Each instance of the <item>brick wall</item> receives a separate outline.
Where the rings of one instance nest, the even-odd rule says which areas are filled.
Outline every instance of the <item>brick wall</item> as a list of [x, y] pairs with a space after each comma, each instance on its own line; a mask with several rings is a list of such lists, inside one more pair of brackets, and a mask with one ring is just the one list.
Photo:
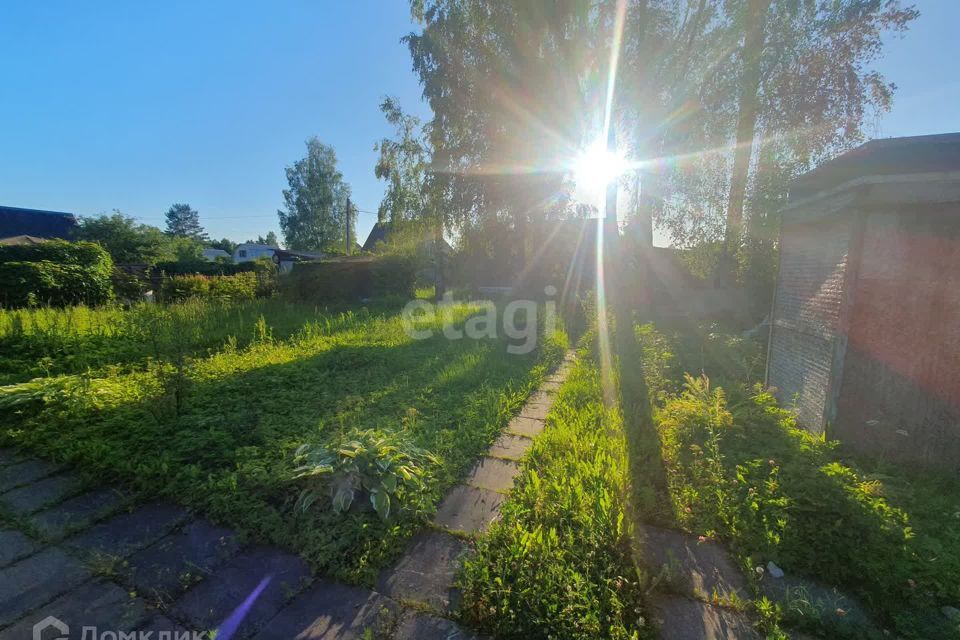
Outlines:
[[960, 206], [952, 205], [905, 211], [871, 212], [866, 221], [863, 239], [863, 255], [854, 287], [843, 379], [838, 400], [837, 435], [844, 443], [862, 451], [892, 459], [942, 467], [955, 472], [960, 466]]
[[778, 277], [768, 371], [768, 383], [777, 389], [777, 398], [785, 405], [796, 407], [799, 422], [808, 429], [819, 433], [823, 430], [834, 347], [843, 296], [843, 287], [852, 222], [850, 216], [839, 216], [801, 224], [785, 223], [781, 235], [781, 259]]

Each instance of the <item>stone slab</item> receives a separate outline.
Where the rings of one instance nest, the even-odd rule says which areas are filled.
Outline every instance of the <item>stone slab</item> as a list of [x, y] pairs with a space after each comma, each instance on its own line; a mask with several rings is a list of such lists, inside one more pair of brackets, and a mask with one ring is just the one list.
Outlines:
[[[311, 578], [310, 569], [300, 557], [266, 546], [256, 546], [243, 551], [207, 578], [187, 591], [171, 608], [172, 616], [185, 621], [196, 630], [211, 630], [219, 627], [225, 633], [228, 626], [236, 625], [235, 638], [249, 637], [261, 630], [280, 610]], [[246, 605], [244, 614], [241, 605]]]
[[128, 580], [137, 590], [163, 601], [167, 601], [210, 574], [239, 550], [240, 544], [233, 530], [215, 526], [206, 519], [198, 519], [188, 523], [181, 530], [173, 532], [152, 545], [131, 555], [127, 562]]
[[507, 491], [512, 488], [514, 479], [520, 472], [519, 466], [514, 462], [488, 457], [482, 457], [465, 480], [465, 484], [480, 488], [503, 492]]
[[94, 521], [108, 514], [119, 506], [127, 497], [117, 489], [102, 488], [69, 499], [56, 506], [35, 514], [29, 518], [29, 522], [44, 537], [51, 540], [57, 540], [76, 530], [87, 526]]
[[81, 478], [69, 472], [48, 477], [19, 488], [8, 491], [0, 496], [0, 503], [9, 510], [19, 515], [27, 515], [50, 505], [61, 501], [78, 490], [82, 484]]
[[659, 639], [664, 640], [761, 640], [761, 636], [755, 631], [749, 618], [732, 610], [710, 605], [703, 602], [674, 595], [660, 595], [653, 598], [651, 603], [654, 618], [660, 630]]
[[488, 455], [495, 457], [517, 460], [521, 459], [531, 447], [534, 441], [527, 437], [514, 435], [509, 433], [504, 433], [494, 443], [488, 451]]
[[0, 448], [0, 467], [6, 466], [23, 461], [23, 457], [20, 453], [13, 449], [7, 448]]
[[499, 508], [506, 498], [504, 494], [489, 490], [465, 485], [459, 485], [451, 489], [441, 504], [434, 519], [434, 524], [440, 527], [456, 531], [460, 531], [472, 534], [485, 531], [489, 526], [499, 515]]
[[0, 568], [4, 567], [22, 558], [32, 554], [39, 550], [39, 545], [22, 533], [15, 530], [0, 530]]
[[840, 632], [844, 630], [851, 632], [858, 630], [872, 629], [879, 633], [875, 627], [868, 612], [858, 600], [834, 588], [815, 581], [796, 576], [788, 575], [778, 579], [766, 574], [760, 584], [761, 591], [770, 601], [781, 604], [786, 620], [793, 616], [804, 618], [809, 617], [812, 610], [816, 610], [823, 624]]
[[379, 638], [390, 628], [398, 615], [400, 607], [397, 603], [375, 592], [360, 588], [321, 580], [296, 598], [276, 616], [268, 622], [258, 634], [255, 640], [287, 640], [294, 638], [301, 640], [360, 640], [367, 637]]
[[159, 632], [173, 632], [176, 634], [181, 634], [190, 631], [178, 623], [161, 614], [158, 613], [151, 616], [144, 625], [140, 627], [139, 631], [146, 633], [151, 631], [152, 636], [141, 635], [138, 639], [143, 638], [143, 640], [150, 640], [158, 638]]
[[710, 601], [715, 594], [721, 598], [727, 598], [734, 595], [744, 598], [749, 598], [746, 582], [727, 551], [720, 545], [709, 541], [700, 542], [697, 537], [682, 532], [646, 525], [640, 527], [639, 532], [642, 539], [645, 563], [655, 573], [665, 566], [668, 579], [675, 588], [697, 598]]
[[[51, 616], [68, 625], [70, 630], [70, 638], [80, 638], [83, 627], [97, 627], [96, 637], [109, 630], [115, 633], [132, 631], [146, 616], [146, 603], [113, 583], [98, 580], [83, 585], [32, 612], [18, 623], [0, 633], [0, 640], [25, 640], [38, 637], [33, 635], [33, 626]], [[38, 636], [43, 640], [55, 640], [63, 636], [55, 626], [50, 625]]]
[[5, 492], [9, 490], [35, 481], [53, 474], [60, 470], [59, 466], [52, 463], [34, 459], [30, 459], [22, 462], [0, 467], [0, 492]]
[[507, 431], [512, 434], [530, 437], [532, 438], [538, 436], [543, 430], [545, 426], [545, 422], [541, 419], [532, 418], [521, 416], [517, 416], [511, 420], [507, 427]]
[[410, 611], [403, 616], [390, 640], [480, 640], [483, 637], [464, 629], [455, 623], [447, 619], [423, 613]]
[[431, 531], [422, 531], [413, 537], [404, 555], [395, 566], [382, 572], [378, 584], [378, 591], [392, 598], [413, 601], [426, 605], [439, 612], [446, 612], [456, 609], [459, 597], [454, 585], [461, 557], [469, 548], [465, 542], [449, 534]]
[[522, 417], [531, 418], [544, 421], [552, 405], [543, 403], [527, 403], [524, 406], [519, 415]]
[[92, 556], [104, 556], [112, 558], [123, 558], [157, 541], [169, 532], [187, 517], [187, 511], [172, 503], [158, 502], [141, 506], [130, 512], [117, 515], [78, 534], [64, 541], [65, 546]]
[[0, 627], [10, 624], [31, 611], [73, 588], [90, 578], [90, 571], [78, 561], [56, 548], [48, 548], [0, 571]]

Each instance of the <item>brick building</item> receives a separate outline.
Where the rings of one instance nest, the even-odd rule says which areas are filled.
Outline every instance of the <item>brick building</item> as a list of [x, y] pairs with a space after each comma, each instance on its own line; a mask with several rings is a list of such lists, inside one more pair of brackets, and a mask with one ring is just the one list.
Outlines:
[[773, 307], [767, 378], [784, 404], [796, 406], [799, 422], [807, 429], [839, 439], [852, 449], [887, 459], [960, 472], [960, 133], [872, 141], [817, 168], [794, 182], [782, 219], [779, 272]]

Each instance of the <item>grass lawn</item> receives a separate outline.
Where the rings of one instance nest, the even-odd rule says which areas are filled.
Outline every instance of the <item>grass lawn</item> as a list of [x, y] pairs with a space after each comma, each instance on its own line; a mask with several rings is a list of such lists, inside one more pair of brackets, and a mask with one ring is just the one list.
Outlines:
[[[435, 337], [417, 341], [407, 336], [397, 307], [361, 308], [337, 314], [270, 301], [208, 307], [196, 302], [162, 311], [166, 319], [149, 318], [165, 336], [162, 348], [149, 352], [150, 337], [125, 316], [116, 334], [84, 327], [112, 325], [112, 321], [85, 319], [57, 332], [67, 351], [81, 352], [88, 340], [102, 347], [88, 373], [66, 373], [0, 388], [0, 444], [21, 446], [96, 474], [105, 481], [127, 482], [150, 496], [165, 496], [260, 538], [299, 551], [321, 571], [356, 582], [367, 581], [400, 550], [406, 537], [420, 526], [420, 519], [401, 515], [384, 522], [369, 510], [353, 509], [339, 515], [322, 502], [304, 513], [293, 507], [301, 486], [293, 477], [293, 454], [302, 443], [335, 446], [361, 430], [374, 429], [390, 442], [422, 448], [434, 454], [427, 469], [429, 505], [483, 452], [544, 373], [561, 359], [566, 338], [560, 333], [540, 342], [537, 350], [525, 356], [507, 354], [505, 340], [447, 340], [436, 331]], [[461, 323], [475, 309], [457, 304], [452, 313]], [[28, 364], [24, 372], [8, 371], [14, 378], [35, 373]], [[2, 340], [21, 340], [6, 329]], [[44, 341], [33, 339], [34, 348], [43, 349]], [[48, 355], [56, 364], [60, 351]]]
[[629, 518], [627, 514], [627, 444], [620, 410], [605, 406], [599, 369], [593, 349], [596, 341], [588, 337], [582, 341], [577, 364], [562, 388], [547, 420], [547, 426], [528, 453], [509, 500], [501, 508], [502, 517], [478, 542], [476, 556], [467, 561], [461, 578], [465, 618], [473, 625], [500, 638], [627, 639], [652, 636], [653, 629], [645, 619], [642, 603], [644, 584], [631, 550]]
[[[651, 325], [637, 326], [637, 337], [643, 348], [646, 379], [654, 399], [654, 418], [659, 434], [667, 488], [665, 503], [653, 517], [661, 523], [724, 540], [736, 554], [748, 576], [756, 578], [755, 568], [772, 560], [790, 574], [805, 576], [840, 588], [862, 600], [880, 624], [904, 638], [960, 638], [960, 628], [950, 624], [939, 609], [960, 604], [960, 482], [858, 458], [845, 453], [839, 445], [798, 428], [791, 413], [778, 406], [771, 394], [754, 384], [762, 370], [762, 346], [723, 333], [678, 332], [668, 338]], [[770, 624], [778, 620], [828, 637], [849, 638], [886, 637], [843, 615], [821, 615], [800, 597], [784, 607], [775, 608], [758, 598], [757, 609]], [[694, 371], [697, 377], [682, 378], [684, 372]]]

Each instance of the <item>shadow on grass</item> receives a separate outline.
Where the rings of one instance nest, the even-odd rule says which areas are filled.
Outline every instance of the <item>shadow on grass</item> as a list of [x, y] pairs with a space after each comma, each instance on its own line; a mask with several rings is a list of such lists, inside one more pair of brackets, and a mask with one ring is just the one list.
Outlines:
[[[98, 471], [105, 480], [122, 480], [156, 495], [165, 495], [258, 537], [302, 552], [317, 568], [354, 581], [371, 581], [377, 568], [402, 547], [404, 539], [420, 524], [402, 519], [386, 523], [363, 511], [337, 515], [321, 509], [299, 516], [291, 510], [296, 488], [290, 480], [293, 451], [303, 442], [328, 442], [355, 427], [407, 433], [416, 444], [438, 454], [436, 499], [495, 438], [511, 409], [518, 407], [530, 390], [530, 368], [537, 362], [536, 352], [525, 356], [507, 355], [505, 341], [449, 341], [440, 337], [391, 345], [342, 345], [284, 363], [259, 365], [242, 372], [223, 371], [221, 376], [186, 380], [179, 412], [167, 396], [169, 389], [137, 384], [133, 375], [124, 396], [105, 403], [90, 392], [75, 401], [56, 402], [31, 416], [14, 417], [6, 437], [43, 455]], [[257, 346], [243, 356], [257, 353]]]

